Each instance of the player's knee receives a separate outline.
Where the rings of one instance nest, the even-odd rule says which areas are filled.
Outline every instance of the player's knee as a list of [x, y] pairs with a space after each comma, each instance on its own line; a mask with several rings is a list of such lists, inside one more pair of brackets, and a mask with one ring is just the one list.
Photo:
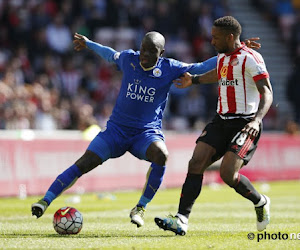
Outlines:
[[102, 161], [100, 157], [94, 153], [90, 151], [86, 151], [82, 157], [75, 162], [75, 164], [80, 170], [82, 174], [84, 174], [90, 171], [99, 165], [102, 164]]
[[160, 166], [165, 166], [168, 158], [168, 152], [166, 151], [164, 152], [160, 150], [161, 151], [159, 151], [155, 154], [153, 162]]
[[192, 157], [189, 162], [188, 171], [190, 173], [194, 174], [198, 174], [203, 173], [204, 170], [202, 165], [203, 165], [201, 160], [197, 158], [193, 157]]
[[231, 171], [226, 171], [226, 169], [222, 168], [220, 170], [220, 176], [225, 183], [231, 187], [233, 187], [235, 183], [235, 177], [234, 173], [230, 172]]

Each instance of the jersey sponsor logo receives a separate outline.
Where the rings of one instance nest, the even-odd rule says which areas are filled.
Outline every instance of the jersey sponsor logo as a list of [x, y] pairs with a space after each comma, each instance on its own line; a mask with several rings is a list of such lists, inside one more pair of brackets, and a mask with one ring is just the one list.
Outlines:
[[222, 78], [225, 78], [227, 76], [228, 70], [228, 66], [222, 66], [220, 73]]
[[114, 60], [118, 60], [120, 55], [120, 52], [116, 52], [114, 55]]
[[127, 89], [126, 98], [129, 98], [133, 100], [136, 100], [144, 102], [151, 102], [151, 104], [154, 100], [154, 98], [156, 91], [156, 89], [152, 87], [142, 86], [140, 85], [141, 81], [142, 80], [134, 79], [134, 83], [128, 83]]
[[221, 78], [220, 85], [225, 86], [234, 86], [234, 85], [238, 86], [238, 80], [236, 79], [232, 80], [222, 79]]
[[158, 68], [155, 68], [153, 71], [153, 75], [157, 77], [160, 77], [162, 75], [162, 71]]

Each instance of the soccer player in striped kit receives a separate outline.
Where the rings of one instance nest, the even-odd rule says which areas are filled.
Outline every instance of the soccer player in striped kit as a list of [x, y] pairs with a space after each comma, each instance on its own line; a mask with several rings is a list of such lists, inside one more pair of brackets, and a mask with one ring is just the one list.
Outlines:
[[206, 126], [197, 140], [193, 155], [189, 162], [188, 171], [182, 190], [178, 211], [175, 216], [164, 217], [156, 217], [155, 222], [161, 228], [172, 231], [180, 235], [185, 235], [188, 227], [188, 221], [193, 205], [201, 190], [204, 171], [214, 162], [223, 157], [220, 168], [220, 175], [224, 182], [245, 198], [251, 201], [254, 205], [257, 217], [257, 231], [263, 231], [269, 223], [270, 217], [270, 199], [266, 196], [259, 193], [253, 186], [247, 177], [239, 173], [240, 169], [249, 162], [255, 151], [260, 137], [262, 126], [262, 120], [268, 111], [273, 101], [273, 95], [268, 73], [262, 56], [257, 52], [247, 47], [240, 41], [241, 27], [238, 21], [229, 15], [215, 20], [212, 29], [212, 44], [218, 52], [217, 68], [202, 75], [193, 75], [186, 73], [174, 83], [179, 88], [185, 88], [195, 84], [212, 83], [219, 82], [218, 95], [217, 113], [213, 120]]

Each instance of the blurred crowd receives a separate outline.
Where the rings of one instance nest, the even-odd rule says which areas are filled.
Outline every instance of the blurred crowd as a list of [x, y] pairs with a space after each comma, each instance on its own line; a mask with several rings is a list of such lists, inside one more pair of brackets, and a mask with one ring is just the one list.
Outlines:
[[[202, 61], [214, 56], [215, 52], [210, 43], [210, 30], [214, 19], [229, 14], [228, 3], [224, 0], [84, 0], [80, 1], [64, 0], [0, 0], [0, 129], [39, 129], [43, 130], [66, 129], [76, 129], [83, 130], [93, 124], [105, 125], [110, 115], [119, 90], [122, 76], [115, 66], [107, 63], [89, 50], [78, 52], [73, 51], [72, 41], [75, 31], [95, 41], [114, 48], [119, 51], [131, 48], [138, 51], [143, 35], [150, 30], [160, 31], [166, 38], [166, 51], [164, 56], [174, 58], [188, 63]], [[209, 85], [185, 90], [172, 89], [163, 124], [166, 129], [186, 130], [202, 128], [203, 124], [214, 115], [217, 98], [216, 86]], [[288, 34], [283, 38], [292, 43], [299, 56], [300, 52], [299, 39], [299, 18], [295, 17], [290, 28], [298, 37]], [[256, 0], [262, 3], [270, 1]]]
[[266, 18], [270, 20], [279, 28], [280, 32], [279, 33], [283, 42], [284, 46], [288, 46], [290, 49], [290, 55], [292, 59], [293, 63], [290, 76], [287, 80], [286, 96], [290, 103], [293, 110], [294, 116], [292, 120], [286, 123], [286, 128], [285, 128], [288, 133], [294, 133], [293, 131], [299, 131], [300, 121], [300, 100], [299, 96], [300, 90], [300, 0], [252, 0], [253, 4], [260, 10], [262, 11]]

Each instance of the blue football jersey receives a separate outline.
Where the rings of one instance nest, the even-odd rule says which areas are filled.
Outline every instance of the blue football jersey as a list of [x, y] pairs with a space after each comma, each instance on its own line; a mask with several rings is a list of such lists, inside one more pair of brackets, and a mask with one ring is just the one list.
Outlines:
[[192, 74], [202, 74], [217, 67], [217, 56], [200, 63], [187, 64], [176, 60], [160, 57], [156, 65], [150, 70], [144, 70], [140, 65], [139, 57], [140, 53], [132, 50], [127, 50], [118, 52], [111, 48], [88, 40], [86, 43], [88, 47], [93, 50], [104, 59], [109, 62], [116, 63], [123, 74], [122, 83], [118, 97], [110, 119], [117, 124], [139, 129], [150, 128], [160, 129], [163, 121], [161, 121], [168, 97], [169, 92], [172, 85], [172, 81], [178, 78], [184, 73], [188, 71]]
[[128, 50], [116, 53], [115, 52], [114, 58], [115, 62], [123, 73], [122, 83], [118, 97], [110, 119], [114, 122], [121, 125], [137, 128], [155, 128], [160, 129], [162, 125], [162, 118], [168, 97], [169, 91], [173, 80], [177, 78], [185, 72], [189, 71], [195, 64], [188, 64], [177, 61], [177, 60], [160, 57], [155, 67], [150, 70], [146, 71], [140, 66], [139, 53], [132, 50]]

